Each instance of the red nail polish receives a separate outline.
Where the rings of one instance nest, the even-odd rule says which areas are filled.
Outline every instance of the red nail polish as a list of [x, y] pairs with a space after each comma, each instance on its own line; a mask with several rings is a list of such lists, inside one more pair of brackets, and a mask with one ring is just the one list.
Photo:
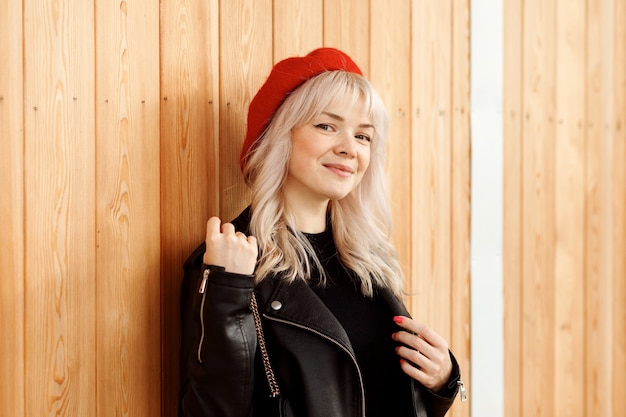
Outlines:
[[401, 323], [403, 322], [403, 318], [400, 316], [394, 316], [393, 321], [397, 323]]
[[392, 339], [394, 339], [394, 341], [397, 337], [397, 333], [392, 333]]

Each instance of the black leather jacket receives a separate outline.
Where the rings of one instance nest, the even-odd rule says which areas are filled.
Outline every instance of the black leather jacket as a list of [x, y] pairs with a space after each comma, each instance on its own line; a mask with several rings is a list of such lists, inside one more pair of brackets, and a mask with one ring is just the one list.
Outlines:
[[[182, 325], [180, 417], [226, 416], [231, 417], [270, 416], [277, 415], [307, 417], [363, 417], [365, 400], [359, 367], [345, 331], [333, 315], [303, 280], [287, 285], [279, 279], [267, 278], [255, 287], [253, 277], [229, 273], [216, 269], [206, 269], [202, 262], [203, 244], [187, 259], [181, 294], [181, 313]], [[460, 371], [452, 353], [453, 371], [445, 393], [440, 395], [431, 392], [416, 381], [412, 381], [415, 417], [440, 417], [445, 415], [456, 395]], [[270, 359], [282, 393], [279, 403], [270, 397], [267, 381], [258, 349], [254, 321], [249, 305], [253, 290], [257, 298]], [[408, 316], [406, 309], [390, 292], [380, 291], [394, 314]], [[245, 210], [233, 223], [237, 230], [247, 232], [249, 211]]]

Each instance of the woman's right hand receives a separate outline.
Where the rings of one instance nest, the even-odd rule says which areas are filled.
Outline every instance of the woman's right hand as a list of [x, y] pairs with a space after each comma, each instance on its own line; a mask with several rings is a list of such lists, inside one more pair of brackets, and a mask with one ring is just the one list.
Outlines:
[[236, 232], [234, 226], [230, 223], [221, 224], [221, 220], [217, 217], [212, 217], [207, 221], [206, 242], [206, 250], [203, 259], [204, 264], [224, 267], [226, 272], [249, 275], [254, 273], [258, 252], [257, 242], [255, 236], [247, 236], [241, 232]]

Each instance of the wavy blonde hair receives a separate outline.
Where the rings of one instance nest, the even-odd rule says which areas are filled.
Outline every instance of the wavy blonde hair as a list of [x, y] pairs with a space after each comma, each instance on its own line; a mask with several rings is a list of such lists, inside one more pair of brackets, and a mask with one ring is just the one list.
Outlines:
[[362, 293], [372, 297], [375, 287], [389, 288], [397, 297], [401, 297], [403, 277], [395, 248], [390, 242], [391, 220], [388, 191], [385, 173], [385, 159], [388, 125], [388, 117], [382, 100], [369, 81], [360, 75], [344, 71], [328, 71], [308, 80], [289, 95], [276, 112], [269, 125], [246, 158], [243, 177], [252, 191], [250, 233], [257, 238], [261, 255], [256, 270], [257, 282], [271, 275], [279, 274], [290, 282], [299, 279], [308, 280], [313, 267], [324, 274], [319, 261], [307, 238], [297, 230], [294, 217], [288, 211], [281, 191], [288, 172], [288, 164], [291, 154], [291, 130], [309, 122], [335, 102], [349, 97], [353, 103], [363, 99], [374, 128], [372, 140], [370, 164], [358, 186], [347, 196], [339, 200], [330, 200], [329, 211], [335, 244], [344, 265], [355, 273], [360, 280]]

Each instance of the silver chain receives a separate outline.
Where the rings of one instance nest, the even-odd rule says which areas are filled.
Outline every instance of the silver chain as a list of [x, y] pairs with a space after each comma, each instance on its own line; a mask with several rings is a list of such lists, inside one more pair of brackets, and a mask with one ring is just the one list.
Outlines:
[[266, 376], [268, 382], [272, 397], [276, 397], [280, 395], [280, 391], [272, 368], [270, 363], [261, 322], [260, 316], [256, 299], [254, 292], [253, 291], [250, 304], [254, 319], [258, 341]]

